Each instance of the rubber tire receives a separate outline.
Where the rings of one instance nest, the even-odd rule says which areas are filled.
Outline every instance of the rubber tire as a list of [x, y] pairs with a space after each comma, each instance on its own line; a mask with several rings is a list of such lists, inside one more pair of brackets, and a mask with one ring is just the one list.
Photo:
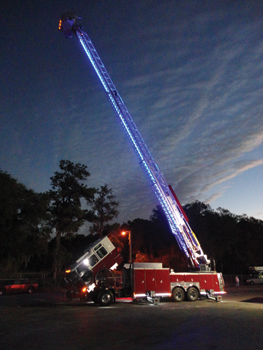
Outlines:
[[109, 290], [104, 290], [100, 292], [98, 296], [98, 303], [102, 306], [108, 306], [112, 304], [114, 299], [112, 292]]
[[185, 299], [185, 290], [184, 292], [183, 288], [179, 287], [175, 287], [172, 292], [172, 297], [173, 301], [178, 302], [184, 301]]
[[27, 292], [28, 294], [32, 294], [34, 292], [34, 288], [35, 287], [32, 286], [28, 287]]
[[193, 287], [190, 287], [187, 291], [187, 299], [192, 302], [197, 300], [199, 296], [199, 290], [198, 292], [197, 288]]

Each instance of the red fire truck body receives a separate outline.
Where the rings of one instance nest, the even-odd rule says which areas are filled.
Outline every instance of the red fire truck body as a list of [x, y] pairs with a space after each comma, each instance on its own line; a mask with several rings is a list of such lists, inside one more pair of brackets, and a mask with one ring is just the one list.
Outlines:
[[133, 294], [134, 298], [146, 297], [148, 292], [154, 292], [156, 296], [161, 296], [163, 297], [167, 296], [171, 296], [170, 277], [170, 268], [163, 268], [161, 263], [133, 263]]
[[163, 268], [161, 263], [133, 263], [133, 295], [134, 299], [145, 297], [149, 295], [159, 297], [166, 297], [171, 296], [174, 301], [182, 301], [187, 297], [188, 300], [193, 301], [202, 296], [212, 297], [216, 300], [221, 300], [221, 295], [224, 294], [224, 281], [221, 273], [211, 271], [197, 272], [184, 272], [180, 273], [171, 271], [169, 268]]

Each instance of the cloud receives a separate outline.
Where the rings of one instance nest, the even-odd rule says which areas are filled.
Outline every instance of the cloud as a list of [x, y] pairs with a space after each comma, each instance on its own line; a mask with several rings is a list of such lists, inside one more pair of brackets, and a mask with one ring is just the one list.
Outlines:
[[216, 200], [216, 199], [221, 197], [223, 193], [223, 192], [224, 191], [215, 193], [209, 197], [206, 198], [202, 201], [207, 204], [211, 203]]
[[[256, 167], [259, 166], [263, 165], [263, 159], [258, 160], [252, 161], [250, 162], [246, 161], [247, 164], [243, 165], [238, 165], [236, 162], [233, 167], [237, 169], [227, 169], [227, 172], [231, 172], [229, 173], [231, 174], [220, 177], [214, 181], [204, 186], [201, 190], [202, 192], [206, 192], [217, 185], [225, 182], [231, 179], [248, 170]], [[221, 171], [224, 173], [225, 173], [225, 171]]]

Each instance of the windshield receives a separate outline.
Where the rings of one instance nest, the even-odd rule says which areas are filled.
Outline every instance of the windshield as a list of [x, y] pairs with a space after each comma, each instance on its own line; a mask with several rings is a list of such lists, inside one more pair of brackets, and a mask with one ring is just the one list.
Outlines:
[[73, 272], [67, 273], [66, 278], [66, 280], [71, 282], [74, 283], [78, 281], [79, 279], [78, 275], [77, 275], [76, 271], [71, 271]]
[[76, 268], [78, 269], [76, 269], [79, 274], [79, 275], [84, 282], [87, 282], [92, 276], [92, 272], [85, 263], [83, 263]]

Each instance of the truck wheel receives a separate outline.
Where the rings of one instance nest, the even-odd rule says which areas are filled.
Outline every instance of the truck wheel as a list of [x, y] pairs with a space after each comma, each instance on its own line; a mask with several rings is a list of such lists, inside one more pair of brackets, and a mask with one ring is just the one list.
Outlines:
[[187, 291], [187, 299], [190, 301], [195, 301], [197, 300], [199, 296], [199, 292], [198, 292], [197, 288], [193, 287], [190, 287]]
[[98, 303], [102, 306], [108, 306], [112, 303], [114, 298], [113, 299], [113, 295], [111, 291], [107, 290], [104, 290], [100, 292], [98, 296]]
[[173, 289], [172, 296], [173, 301], [178, 302], [180, 302], [184, 300], [185, 298], [185, 292], [182, 287], [177, 287]]

